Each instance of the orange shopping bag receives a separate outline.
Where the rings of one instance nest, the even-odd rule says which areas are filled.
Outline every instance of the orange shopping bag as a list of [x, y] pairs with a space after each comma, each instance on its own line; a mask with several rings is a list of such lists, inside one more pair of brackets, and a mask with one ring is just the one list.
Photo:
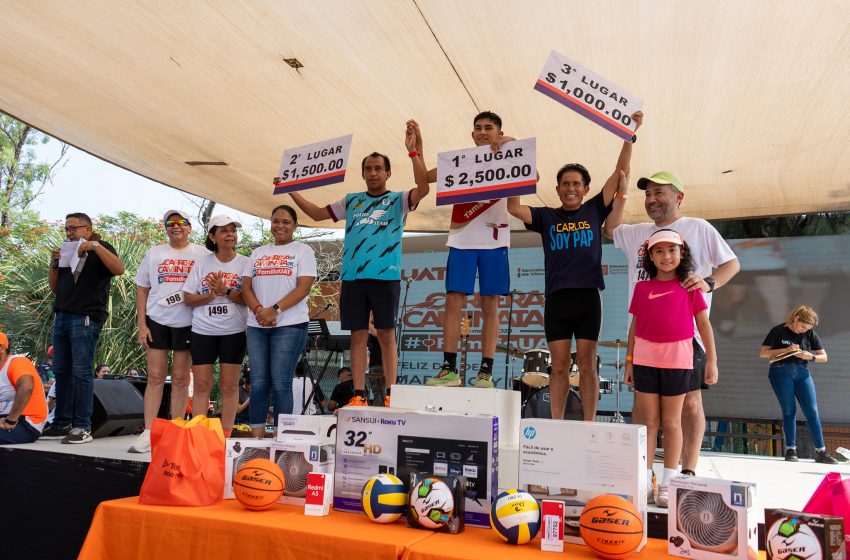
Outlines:
[[139, 503], [152, 505], [203, 506], [217, 503], [223, 499], [225, 450], [224, 441], [220, 420], [199, 416], [188, 422], [181, 419], [171, 420], [155, 419], [151, 433], [151, 461], [141, 488]]

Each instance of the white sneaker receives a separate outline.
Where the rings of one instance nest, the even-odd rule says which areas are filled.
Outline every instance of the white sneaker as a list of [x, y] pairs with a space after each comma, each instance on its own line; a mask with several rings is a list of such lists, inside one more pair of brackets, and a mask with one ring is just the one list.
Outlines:
[[658, 485], [658, 489], [655, 498], [655, 502], [657, 506], [664, 508], [668, 508], [668, 485], [663, 483]]
[[128, 452], [133, 453], [149, 453], [151, 449], [150, 431], [145, 431], [139, 435], [136, 441], [129, 447]]

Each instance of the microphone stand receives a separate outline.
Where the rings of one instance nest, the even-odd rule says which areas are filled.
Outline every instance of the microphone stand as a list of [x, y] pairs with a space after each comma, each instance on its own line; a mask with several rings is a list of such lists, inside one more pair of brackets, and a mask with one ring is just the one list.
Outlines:
[[[308, 407], [310, 400], [314, 398], [318, 387], [309, 362], [309, 357], [308, 348], [306, 344], [302, 353], [305, 368], [305, 372], [311, 381], [312, 390], [306, 400], [303, 396], [306, 387], [302, 382], [302, 408], [301, 415], [304, 415]], [[313, 321], [326, 311], [335, 306], [334, 302], [325, 303], [325, 306], [311, 317], [309, 317], [309, 321]], [[324, 414], [324, 407], [320, 401], [317, 406], [321, 414]], [[317, 336], [314, 345], [318, 354]]]
[[509, 361], [511, 357], [511, 344], [512, 322], [513, 315], [512, 315], [514, 300], [517, 290], [513, 289], [509, 294], [510, 301], [509, 304], [509, 320], [506, 345], [507, 349], [505, 352], [505, 377], [504, 381], [505, 389], [509, 389]]
[[410, 285], [413, 279], [409, 277], [406, 280], [405, 292], [401, 308], [399, 310], [399, 314], [397, 319], [396, 334], [397, 356], [399, 357], [397, 369], [397, 374], [403, 359], [404, 350], [402, 348], [401, 341], [404, 330], [403, 319], [406, 308]]

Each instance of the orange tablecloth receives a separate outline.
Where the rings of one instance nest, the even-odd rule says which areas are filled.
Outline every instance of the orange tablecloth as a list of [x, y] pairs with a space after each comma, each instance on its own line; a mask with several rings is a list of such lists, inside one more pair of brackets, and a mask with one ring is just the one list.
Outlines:
[[[372, 559], [407, 560], [499, 560], [503, 558], [547, 560], [568, 557], [572, 559], [595, 560], [595, 555], [585, 546], [565, 544], [565, 556], [541, 552], [539, 537], [527, 545], [515, 546], [504, 543], [489, 529], [469, 527], [460, 535], [436, 533], [408, 528], [402, 521], [387, 525], [372, 524], [364, 515], [332, 511], [328, 517], [305, 517], [302, 507], [274, 506], [269, 511], [249, 512], [231, 499], [210, 507], [187, 508], [139, 505], [137, 497], [102, 502], [96, 512], [79, 558], [85, 560], [143, 559], [222, 560], [230, 558], [242, 560], [256, 558], [265, 560], [288, 559], [368, 560]], [[634, 560], [668, 560], [666, 541], [651, 538], [642, 552], [634, 556]], [[765, 560], [765, 552], [760, 550], [759, 559]]]

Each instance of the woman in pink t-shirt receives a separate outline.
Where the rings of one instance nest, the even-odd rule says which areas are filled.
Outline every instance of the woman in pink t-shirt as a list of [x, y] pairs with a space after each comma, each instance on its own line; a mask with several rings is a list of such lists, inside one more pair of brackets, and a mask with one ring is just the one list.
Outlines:
[[690, 252], [679, 234], [671, 229], [663, 229], [654, 233], [644, 245], [643, 266], [651, 279], [636, 284], [629, 311], [634, 317], [629, 330], [625, 374], [625, 382], [635, 388], [635, 403], [646, 413], [649, 476], [651, 477], [653, 458], [659, 424], [663, 427], [664, 475], [654, 500], [659, 506], [666, 507], [669, 479], [677, 473], [682, 447], [681, 413], [685, 396], [695, 385], [693, 363], [694, 322], [699, 330], [706, 351], [705, 384], [716, 383], [718, 375], [713, 334], [708, 317], [707, 306], [700, 290], [688, 291], [680, 285], [694, 267]]

